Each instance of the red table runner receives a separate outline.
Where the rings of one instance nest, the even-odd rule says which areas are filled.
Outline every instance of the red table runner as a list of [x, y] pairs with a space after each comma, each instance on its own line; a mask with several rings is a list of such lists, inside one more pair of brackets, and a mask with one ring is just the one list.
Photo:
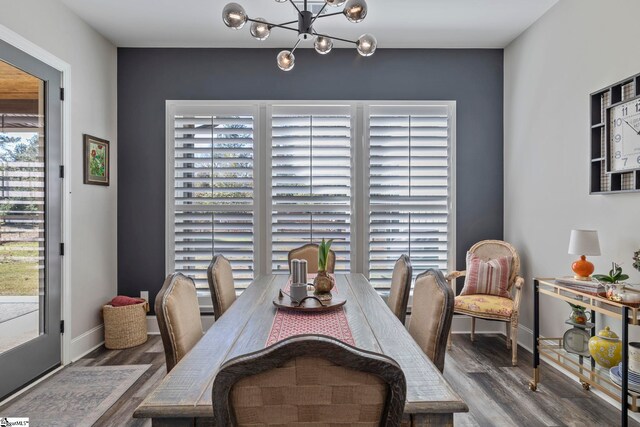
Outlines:
[[[277, 309], [266, 345], [269, 346], [292, 336], [306, 334], [318, 334], [332, 337], [351, 345], [356, 345], [344, 311], [344, 306], [337, 309], [325, 312], [297, 312], [289, 310]], [[290, 285], [290, 280], [283, 289], [286, 293]], [[332, 293], [337, 293], [337, 287], [334, 287]], [[312, 278], [314, 275], [308, 275]]]

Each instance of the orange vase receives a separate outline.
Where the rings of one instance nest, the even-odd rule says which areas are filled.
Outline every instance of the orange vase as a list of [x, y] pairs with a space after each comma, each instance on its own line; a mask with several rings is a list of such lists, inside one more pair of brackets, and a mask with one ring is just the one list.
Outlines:
[[581, 280], [588, 280], [591, 275], [594, 271], [594, 265], [590, 262], [586, 260], [586, 256], [582, 255], [579, 260], [575, 261], [572, 265], [572, 268], [575, 274], [575, 278]]

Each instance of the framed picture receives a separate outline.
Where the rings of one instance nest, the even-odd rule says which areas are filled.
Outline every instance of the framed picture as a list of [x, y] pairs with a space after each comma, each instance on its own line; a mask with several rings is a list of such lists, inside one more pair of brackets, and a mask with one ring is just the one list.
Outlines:
[[109, 150], [109, 141], [89, 135], [83, 134], [84, 166], [84, 184], [100, 185], [109, 186], [110, 155]]

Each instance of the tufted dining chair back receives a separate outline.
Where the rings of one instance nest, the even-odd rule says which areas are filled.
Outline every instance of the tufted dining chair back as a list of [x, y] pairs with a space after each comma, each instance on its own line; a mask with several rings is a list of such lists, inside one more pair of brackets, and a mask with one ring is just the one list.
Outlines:
[[197, 297], [195, 285], [192, 279], [180, 273], [173, 273], [167, 277], [155, 300], [155, 311], [164, 348], [167, 369], [168, 373], [191, 349], [200, 339], [203, 334], [200, 316], [200, 309]]

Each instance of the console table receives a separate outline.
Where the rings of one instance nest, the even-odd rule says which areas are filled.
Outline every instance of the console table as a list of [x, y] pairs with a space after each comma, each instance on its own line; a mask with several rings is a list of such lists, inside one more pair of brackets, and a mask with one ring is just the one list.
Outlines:
[[[628, 389], [628, 344], [629, 338], [628, 325], [640, 325], [640, 308], [609, 300], [604, 295], [577, 290], [565, 285], [558, 283], [552, 278], [535, 278], [534, 283], [534, 314], [533, 377], [529, 384], [530, 390], [535, 391], [540, 383], [540, 358], [561, 368], [571, 373], [577, 377], [586, 391], [593, 387], [621, 403], [621, 426], [628, 426], [628, 410], [640, 412], [638, 401], [640, 394]], [[593, 359], [564, 351], [562, 338], [541, 336], [539, 325], [540, 318], [539, 301], [540, 295], [546, 296], [582, 306], [591, 311], [591, 319], [595, 324], [595, 313], [599, 313], [616, 320], [620, 325], [621, 330], [622, 352], [621, 386], [616, 385], [610, 378], [608, 370], [596, 365]], [[592, 337], [596, 332], [596, 326], [590, 330]], [[590, 359], [590, 363], [584, 364], [584, 358]]]

